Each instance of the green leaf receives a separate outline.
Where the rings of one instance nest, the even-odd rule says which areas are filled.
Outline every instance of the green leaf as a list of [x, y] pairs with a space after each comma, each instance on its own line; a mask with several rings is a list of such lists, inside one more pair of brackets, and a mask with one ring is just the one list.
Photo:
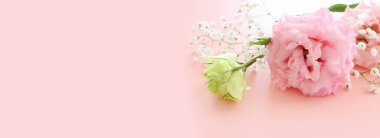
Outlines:
[[344, 12], [346, 9], [348, 5], [349, 8], [353, 8], [352, 9], [357, 7], [359, 4], [360, 3], [355, 3], [350, 5], [344, 4], [337, 4], [333, 5], [330, 7], [329, 8], [330, 11], [333, 12]]
[[344, 12], [347, 7], [347, 5], [345, 4], [337, 4], [333, 5], [330, 7], [329, 8], [330, 11], [333, 12]]
[[360, 4], [358, 3], [354, 3], [356, 4], [352, 4], [348, 6], [353, 9], [354, 8], [355, 8]]

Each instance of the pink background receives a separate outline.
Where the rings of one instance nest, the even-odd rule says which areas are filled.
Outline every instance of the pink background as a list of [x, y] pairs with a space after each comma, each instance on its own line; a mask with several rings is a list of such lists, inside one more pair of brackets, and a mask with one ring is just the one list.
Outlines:
[[[191, 26], [199, 20], [217, 21], [220, 15], [230, 16], [236, 9], [239, 2], [235, 0], [194, 0], [134, 1], [110, 0], [63, 0], [59, 1], [43, 0], [2, 0], [0, 7], [0, 138], [122, 138], [155, 137], [224, 138], [295, 137], [322, 138], [333, 137], [380, 137], [380, 95], [372, 95], [366, 91], [364, 81], [355, 79], [353, 90], [349, 92], [343, 90], [336, 95], [322, 98], [305, 97], [295, 90], [282, 92], [270, 85], [269, 72], [247, 73], [247, 79], [252, 89], [246, 93], [242, 103], [234, 103], [221, 100], [206, 90], [202, 73], [203, 66], [191, 61], [191, 48], [187, 43], [191, 35]], [[279, 10], [295, 10], [285, 6]], [[304, 0], [303, 4], [310, 3]]]

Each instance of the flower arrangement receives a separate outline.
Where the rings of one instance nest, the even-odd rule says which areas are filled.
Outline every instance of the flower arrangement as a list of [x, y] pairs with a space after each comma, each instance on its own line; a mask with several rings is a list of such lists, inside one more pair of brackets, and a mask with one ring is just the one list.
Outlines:
[[[380, 93], [380, 87], [376, 84], [380, 84], [380, 57], [377, 52], [380, 47], [380, 4], [370, 1], [369, 5], [363, 1], [361, 3], [351, 4], [336, 4], [328, 8], [322, 8], [316, 12], [295, 16], [284, 15], [279, 20], [273, 16], [263, 2], [257, 2], [251, 3], [243, 2], [232, 20], [228, 20], [223, 16], [219, 27], [215, 23], [203, 21], [193, 28], [195, 36], [191, 39], [190, 44], [199, 46], [193, 51], [195, 61], [207, 64], [203, 74], [207, 79], [207, 89], [225, 99], [236, 101], [242, 101], [243, 93], [249, 89], [245, 80], [245, 71], [250, 70], [255, 71], [259, 68], [267, 69], [269, 66], [272, 84], [284, 91], [288, 88], [295, 88], [299, 90], [306, 96], [327, 96], [336, 93], [341, 87], [351, 88], [351, 78], [362, 78], [368, 82], [368, 91], [375, 93]], [[263, 16], [271, 17], [275, 22], [273, 26], [271, 36], [265, 33], [257, 20]], [[342, 17], [333, 16], [333, 12], [344, 12]], [[262, 14], [255, 14], [258, 9]]]

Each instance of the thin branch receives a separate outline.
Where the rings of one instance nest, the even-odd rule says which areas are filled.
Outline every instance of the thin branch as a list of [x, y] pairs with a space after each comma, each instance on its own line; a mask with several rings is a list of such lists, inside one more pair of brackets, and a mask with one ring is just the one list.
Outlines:
[[260, 0], [261, 4], [264, 9], [265, 10], [269, 13], [267, 14], [272, 17], [274, 21], [278, 22], [276, 21], [278, 21], [272, 14], [269, 9], [269, 7], [268, 9], [264, 1]]

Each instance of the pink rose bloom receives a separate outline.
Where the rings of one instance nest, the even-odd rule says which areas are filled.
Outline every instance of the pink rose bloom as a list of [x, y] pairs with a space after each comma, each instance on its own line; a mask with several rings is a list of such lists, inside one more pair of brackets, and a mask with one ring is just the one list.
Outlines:
[[269, 53], [267, 58], [271, 72], [272, 83], [276, 86], [283, 90], [287, 88], [296, 88], [302, 91], [305, 96], [326, 96], [332, 94], [342, 86], [350, 83], [350, 72], [353, 66], [353, 59], [357, 54], [355, 42], [355, 34], [353, 29], [348, 23], [334, 18], [327, 9], [322, 9], [314, 13], [297, 16], [283, 16], [273, 27], [273, 32], [271, 44], [269, 46]]
[[[359, 50], [358, 52], [360, 56], [356, 57], [354, 61], [356, 65], [367, 68], [371, 68], [377, 66], [377, 61], [380, 60], [380, 56], [378, 55], [374, 55], [376, 56], [371, 55], [371, 49], [374, 48], [379, 51], [380, 49], [380, 4], [370, 1], [370, 3], [368, 6], [363, 0], [359, 5], [359, 6], [353, 9], [348, 8], [345, 12], [343, 17], [341, 18], [344, 20], [349, 22], [355, 27], [357, 43], [362, 42], [367, 45], [365, 50]], [[366, 32], [367, 28], [369, 28], [374, 31], [373, 32], [374, 35], [372, 37], [371, 33]], [[358, 32], [362, 31], [362, 33]]]

